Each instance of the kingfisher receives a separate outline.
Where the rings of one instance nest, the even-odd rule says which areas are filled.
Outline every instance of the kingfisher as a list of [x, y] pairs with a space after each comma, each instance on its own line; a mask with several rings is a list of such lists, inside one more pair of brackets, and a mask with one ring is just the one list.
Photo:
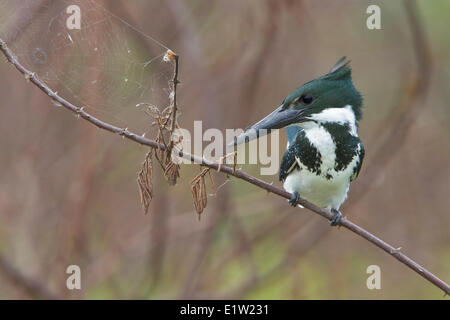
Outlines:
[[342, 215], [339, 209], [347, 197], [350, 183], [356, 179], [361, 169], [365, 152], [363, 144], [358, 136], [358, 123], [362, 117], [362, 96], [353, 84], [350, 65], [346, 57], [341, 57], [328, 73], [302, 85], [287, 96], [282, 102], [280, 106], [267, 116], [252, 126], [246, 129], [244, 133], [234, 140], [233, 145], [240, 144], [269, 133], [273, 129], [286, 128], [288, 139], [287, 149], [283, 155], [279, 173], [279, 178], [285, 190], [292, 194], [289, 203], [294, 207], [299, 206], [299, 196], [320, 207], [330, 210], [334, 215], [330, 223], [331, 227], [340, 224]]

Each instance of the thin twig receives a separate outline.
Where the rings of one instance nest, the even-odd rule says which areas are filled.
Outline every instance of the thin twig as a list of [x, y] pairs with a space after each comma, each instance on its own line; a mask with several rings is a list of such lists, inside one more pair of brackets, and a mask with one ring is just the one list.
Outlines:
[[[165, 146], [129, 131], [99, 120], [83, 110], [83, 108], [74, 105], [54, 92], [43, 82], [39, 78], [36, 74], [27, 69], [18, 61], [2, 39], [0, 39], [0, 49], [6, 57], [9, 62], [32, 83], [35, 85], [52, 99], [60, 104], [67, 109], [96, 126], [100, 128], [122, 136], [137, 143], [154, 148], [159, 148], [164, 150]], [[340, 225], [365, 239], [383, 250], [436, 286], [443, 290], [446, 294], [450, 294], [450, 286], [439, 278], [391, 245], [345, 218], [342, 218]], [[284, 190], [248, 174], [240, 170], [233, 171], [233, 167], [221, 166], [219, 171], [226, 174], [248, 182], [260, 188], [286, 199], [291, 199], [291, 194]], [[215, 170], [219, 170], [219, 164], [197, 156], [177, 150], [178, 156], [197, 164], [208, 167]], [[304, 199], [300, 199], [299, 203], [304, 207], [329, 220], [335, 216], [330, 212], [311, 203]]]
[[168, 150], [168, 156], [170, 156], [173, 148], [174, 144], [173, 134], [176, 128], [177, 116], [177, 86], [179, 82], [178, 78], [179, 60], [179, 56], [169, 49], [166, 56], [168, 56], [168, 60], [174, 62], [174, 67], [172, 83], [173, 83], [172, 100], [172, 111], [171, 109], [172, 121], [170, 131], [170, 139]]
[[173, 86], [174, 86], [173, 91], [173, 97], [172, 124], [171, 132], [173, 133], [176, 127], [177, 109], [177, 86], [179, 82], [178, 78], [179, 60], [179, 56], [175, 54], [174, 61], [174, 67]]

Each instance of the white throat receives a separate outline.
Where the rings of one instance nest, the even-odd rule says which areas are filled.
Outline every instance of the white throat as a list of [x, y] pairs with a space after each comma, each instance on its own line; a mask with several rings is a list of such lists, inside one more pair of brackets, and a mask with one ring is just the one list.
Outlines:
[[301, 123], [299, 125], [306, 130], [310, 129], [318, 125], [316, 123], [338, 123], [342, 125], [348, 124], [350, 129], [349, 131], [353, 136], [357, 136], [357, 128], [355, 115], [353, 109], [351, 105], [347, 105], [343, 108], [330, 108], [326, 109], [319, 113], [310, 115], [308, 118], [313, 121]]

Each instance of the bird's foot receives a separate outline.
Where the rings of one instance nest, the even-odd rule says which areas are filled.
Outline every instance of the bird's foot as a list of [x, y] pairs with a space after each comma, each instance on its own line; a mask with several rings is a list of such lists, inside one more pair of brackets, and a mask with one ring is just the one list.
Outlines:
[[294, 207], [296, 207], [299, 203], [300, 196], [298, 192], [294, 191], [296, 192], [292, 193], [290, 200], [288, 200], [289, 204]]
[[336, 226], [340, 224], [342, 218], [342, 214], [339, 211], [335, 209], [331, 209], [331, 211], [334, 215], [332, 219], [329, 223], [330, 226]]

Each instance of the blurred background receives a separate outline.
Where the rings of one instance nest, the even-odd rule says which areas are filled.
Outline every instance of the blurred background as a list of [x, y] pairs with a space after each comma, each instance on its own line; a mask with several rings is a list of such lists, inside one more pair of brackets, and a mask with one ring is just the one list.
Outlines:
[[[208, 1], [157, 0], [103, 1], [0, 0], [0, 36], [23, 64], [65, 98], [111, 124], [152, 137], [152, 120], [138, 104], [143, 103], [163, 108], [168, 105], [168, 85], [173, 65], [161, 60], [168, 47], [180, 55], [178, 102], [181, 112], [178, 122], [182, 128], [192, 129], [194, 120], [203, 120], [203, 129], [245, 128], [273, 110], [287, 94], [300, 85], [327, 72], [342, 55], [351, 59], [354, 83], [364, 96], [365, 109], [359, 132], [367, 150], [364, 165], [342, 209], [345, 216], [406, 253], [448, 283], [450, 279], [450, 112], [448, 107], [450, 71], [449, 1], [376, 1], [381, 9], [381, 30], [368, 30], [366, 9], [373, 1], [290, 0]], [[148, 149], [95, 127], [52, 102], [2, 58], [0, 61], [0, 298], [127, 299], [218, 298], [253, 299], [440, 299], [443, 293], [389, 255], [347, 230], [329, 227], [326, 221], [308, 210], [292, 209], [284, 200], [240, 180], [213, 173], [217, 194], [208, 196], [208, 204], [199, 221], [193, 206], [190, 182], [200, 171], [197, 165], [182, 165], [178, 185], [170, 187], [160, 169], [155, 166], [153, 181], [154, 196], [147, 215], [142, 211], [136, 177]], [[66, 267], [77, 264], [81, 269], [81, 290], [66, 289]], [[81, 30], [67, 30], [67, 6], [76, 3], [81, 9]], [[378, 265], [381, 269], [381, 290], [367, 290], [367, 266]], [[242, 170], [280, 186], [277, 175], [259, 177], [259, 165], [243, 165]], [[280, 133], [281, 145], [286, 143], [285, 133]]]

